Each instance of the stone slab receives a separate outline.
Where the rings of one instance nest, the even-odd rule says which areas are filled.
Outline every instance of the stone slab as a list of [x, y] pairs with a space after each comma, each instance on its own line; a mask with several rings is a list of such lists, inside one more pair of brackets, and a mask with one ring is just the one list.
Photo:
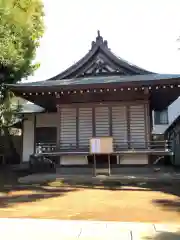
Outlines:
[[81, 225], [68, 221], [49, 220], [35, 219], [0, 219], [0, 232], [1, 236], [0, 238], [4, 240], [11, 240], [9, 239], [18, 240], [24, 240], [24, 239], [28, 240], [32, 239], [34, 240], [38, 240], [42, 239], [45, 240], [54, 239], [52, 240], [61, 239], [77, 239], [80, 234], [81, 230]]
[[55, 220], [33, 219], [15, 219], [10, 218], [8, 219], [0, 218], [0, 239], [7, 240], [13, 239], [14, 240], [41, 240], [39, 239], [47, 240], [51, 239], [56, 240], [56, 239], [67, 240], [85, 239], [102, 240], [115, 240], [119, 239], [128, 240], [141, 240], [139, 239], [148, 240], [175, 240], [180, 239], [180, 225], [174, 224], [163, 224], [141, 223], [126, 223], [116, 222], [94, 221], [71, 221]]
[[113, 232], [109, 233], [105, 232], [101, 234], [91, 233], [93, 234], [84, 234], [80, 235], [78, 239], [81, 240], [116, 240], [120, 239], [125, 240], [132, 240], [131, 236], [129, 232]]
[[109, 222], [108, 224], [107, 222], [107, 227], [112, 233], [115, 232], [119, 231], [120, 232], [129, 232], [131, 240], [136, 240], [143, 239], [145, 240], [146, 238], [155, 236], [156, 232], [155, 231], [154, 225], [150, 223], [134, 223], [128, 222], [124, 223], [118, 222]]
[[180, 225], [174, 224], [155, 224], [154, 227], [155, 225], [155, 230], [158, 232], [180, 232]]
[[119, 228], [118, 227], [113, 229], [110, 227], [107, 226], [109, 225], [105, 222], [99, 222], [93, 223], [89, 222], [89, 225], [86, 221], [87, 224], [82, 224], [82, 231], [79, 237], [80, 240], [85, 239], [105, 239], [103, 240], [110, 239], [118, 239], [131, 240], [131, 238], [130, 231]]

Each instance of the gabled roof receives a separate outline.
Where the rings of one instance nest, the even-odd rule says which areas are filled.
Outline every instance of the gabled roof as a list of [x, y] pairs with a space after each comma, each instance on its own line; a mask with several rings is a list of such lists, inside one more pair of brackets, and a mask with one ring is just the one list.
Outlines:
[[98, 30], [98, 34], [96, 38], [96, 41], [93, 41], [92, 44], [90, 51], [81, 59], [76, 63], [64, 71], [57, 75], [47, 80], [56, 80], [74, 78], [86, 77], [95, 76], [128, 76], [146, 74], [151, 74], [152, 72], [147, 71], [132, 64], [131, 64], [124, 60], [114, 55], [108, 47], [108, 43], [105, 39], [104, 41]]
[[24, 114], [25, 113], [40, 113], [45, 111], [45, 109], [40, 106], [37, 105], [33, 103], [26, 103], [21, 106], [21, 111], [19, 112]]

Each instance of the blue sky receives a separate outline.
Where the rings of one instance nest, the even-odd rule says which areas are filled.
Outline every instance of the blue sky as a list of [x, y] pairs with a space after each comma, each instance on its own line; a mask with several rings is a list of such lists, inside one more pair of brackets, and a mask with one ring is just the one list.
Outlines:
[[91, 46], [91, 42], [96, 38], [98, 28], [101, 32], [101, 35], [108, 41], [108, 45], [114, 53], [120, 57], [145, 69], [161, 73], [180, 73], [180, 50], [177, 49], [180, 47], [180, 41], [178, 44], [177, 39], [180, 34], [180, 0], [75, 0], [43, 0], [45, 8], [45, 20], [46, 30], [37, 53], [36, 61], [41, 62], [41, 67], [35, 72], [34, 76], [29, 78], [30, 81], [44, 80], [53, 76], [59, 73], [77, 61], [87, 53]]

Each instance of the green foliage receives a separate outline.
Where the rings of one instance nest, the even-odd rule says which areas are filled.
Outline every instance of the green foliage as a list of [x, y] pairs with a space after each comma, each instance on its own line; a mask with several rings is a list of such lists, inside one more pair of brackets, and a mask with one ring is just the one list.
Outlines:
[[26, 78], [30, 75], [32, 75], [34, 71], [39, 65], [32, 62], [35, 58], [36, 50], [39, 45], [40, 38], [42, 37], [44, 30], [43, 17], [44, 15], [43, 10], [43, 6], [41, 0], [0, 0], [0, 127], [3, 131], [5, 136], [6, 142], [5, 144], [6, 148], [5, 153], [7, 162], [9, 158], [15, 160], [15, 156], [17, 157], [16, 151], [9, 133], [10, 127], [15, 123], [19, 116], [20, 105], [13, 104], [13, 96], [6, 87], [6, 84], [17, 83], [15, 82], [21, 81], [22, 78]]
[[20, 121], [20, 115], [21, 105], [17, 103], [14, 104], [13, 101], [13, 97], [14, 97], [12, 93], [11, 92], [7, 92], [7, 94], [6, 98], [3, 103], [4, 104], [0, 104], [0, 128], [6, 127], [10, 127], [19, 119]]
[[44, 17], [43, 6], [41, 0], [0, 0], [0, 127], [8, 126], [12, 124], [17, 116], [17, 112], [19, 111], [19, 106], [15, 106], [12, 102], [12, 94], [7, 91], [5, 84], [9, 84], [18, 82], [23, 78], [25, 78], [32, 74], [39, 65], [33, 63], [36, 54], [36, 50], [39, 45], [40, 38], [42, 37], [44, 30], [43, 15]]
[[40, 38], [42, 37], [44, 30], [43, 17], [44, 15], [42, 2], [39, 0], [0, 0], [0, 51], [1, 49], [0, 58], [0, 82], [7, 83], [15, 83], [19, 81], [23, 78], [25, 78], [32, 74], [39, 65], [33, 63], [34, 57], [35, 59], [36, 50], [39, 45]]
[[22, 78], [26, 78], [30, 75], [32, 75], [34, 71], [39, 65], [34, 63], [35, 56], [36, 54], [36, 50], [39, 45], [40, 39], [42, 37], [44, 30], [43, 16], [44, 16], [42, 0], [0, 0], [0, 128], [3, 129], [7, 142], [5, 145], [7, 148], [6, 155], [12, 154], [14, 157], [14, 148], [11, 140], [9, 137], [9, 129], [13, 123], [15, 123], [19, 114], [20, 106], [16, 104], [13, 104], [13, 94], [8, 91], [6, 87], [6, 84], [16, 83], [22, 79]]

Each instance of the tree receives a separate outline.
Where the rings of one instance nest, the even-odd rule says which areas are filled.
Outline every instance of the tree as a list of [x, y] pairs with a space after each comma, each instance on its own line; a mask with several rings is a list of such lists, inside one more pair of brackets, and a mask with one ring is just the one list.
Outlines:
[[14, 120], [19, 108], [19, 106], [15, 109], [12, 105], [12, 98], [13, 94], [8, 91], [6, 84], [16, 83], [24, 78], [26, 79], [29, 75], [32, 75], [35, 70], [39, 67], [39, 63], [33, 63], [36, 55], [36, 50], [39, 45], [42, 36], [44, 31], [44, 26], [43, 19], [44, 15], [43, 6], [41, 0], [0, 0], [0, 125], [6, 135], [9, 134], [9, 128]]
[[39, 65], [33, 63], [34, 57], [35, 59], [36, 50], [39, 45], [40, 38], [42, 37], [44, 29], [43, 18], [43, 6], [41, 0], [0, 0], [0, 46], [1, 52], [0, 56], [1, 74], [1, 82], [10, 83], [14, 83], [21, 80], [23, 78], [25, 78], [32, 74]]

